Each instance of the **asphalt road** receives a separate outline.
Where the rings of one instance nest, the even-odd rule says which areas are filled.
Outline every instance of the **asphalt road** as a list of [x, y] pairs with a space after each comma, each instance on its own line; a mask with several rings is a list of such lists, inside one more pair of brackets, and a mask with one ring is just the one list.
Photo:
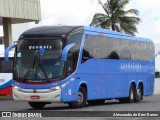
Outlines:
[[[153, 96], [145, 97], [144, 96], [144, 100], [137, 103], [119, 103], [119, 101], [117, 100], [106, 100], [104, 104], [102, 105], [97, 105], [91, 106], [87, 105], [86, 107], [77, 109], [73, 109], [69, 107], [68, 108], [68, 104], [58, 103], [54, 103], [46, 105], [41, 111], [160, 111], [160, 95], [151, 95]], [[27, 102], [14, 102], [11, 100], [0, 100], [0, 111], [32, 111], [36, 111], [30, 107]]]

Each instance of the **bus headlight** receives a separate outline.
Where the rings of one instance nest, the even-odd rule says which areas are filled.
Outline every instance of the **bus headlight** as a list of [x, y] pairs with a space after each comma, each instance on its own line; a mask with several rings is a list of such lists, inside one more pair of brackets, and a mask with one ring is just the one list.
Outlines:
[[21, 88], [17, 86], [13, 85], [12, 84], [13, 89], [18, 90], [22, 89]]
[[60, 89], [63, 88], [68, 85], [69, 82], [67, 82], [59, 86], [49, 88], [52, 90], [55, 91]]

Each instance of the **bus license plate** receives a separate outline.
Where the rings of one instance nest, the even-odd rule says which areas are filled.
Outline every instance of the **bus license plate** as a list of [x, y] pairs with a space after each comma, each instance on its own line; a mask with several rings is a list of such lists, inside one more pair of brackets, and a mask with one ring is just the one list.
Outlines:
[[31, 96], [31, 99], [40, 99], [40, 96]]

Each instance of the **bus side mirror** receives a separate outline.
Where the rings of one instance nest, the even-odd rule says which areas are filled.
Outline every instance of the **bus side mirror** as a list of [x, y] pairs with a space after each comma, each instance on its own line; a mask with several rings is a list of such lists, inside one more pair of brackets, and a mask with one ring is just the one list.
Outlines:
[[62, 52], [62, 56], [61, 61], [65, 61], [63, 62], [67, 61], [67, 59], [68, 53], [71, 48], [77, 44], [74, 43], [72, 43], [64, 47], [63, 51]]
[[16, 45], [12, 45], [12, 46], [7, 47], [5, 51], [5, 61], [8, 61], [9, 59], [9, 51], [14, 48], [16, 48]]

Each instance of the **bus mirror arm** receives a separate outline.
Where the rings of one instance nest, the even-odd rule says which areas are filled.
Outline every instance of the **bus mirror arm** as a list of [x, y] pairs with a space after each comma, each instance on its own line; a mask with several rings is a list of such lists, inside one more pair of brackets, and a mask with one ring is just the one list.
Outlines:
[[66, 62], [64, 61], [68, 61], [67, 60], [68, 53], [71, 48], [77, 44], [74, 43], [72, 43], [64, 47], [63, 51], [62, 52], [62, 56], [61, 61]]
[[8, 61], [9, 59], [9, 51], [14, 48], [16, 48], [16, 45], [12, 45], [12, 46], [7, 47], [5, 51], [5, 61]]

